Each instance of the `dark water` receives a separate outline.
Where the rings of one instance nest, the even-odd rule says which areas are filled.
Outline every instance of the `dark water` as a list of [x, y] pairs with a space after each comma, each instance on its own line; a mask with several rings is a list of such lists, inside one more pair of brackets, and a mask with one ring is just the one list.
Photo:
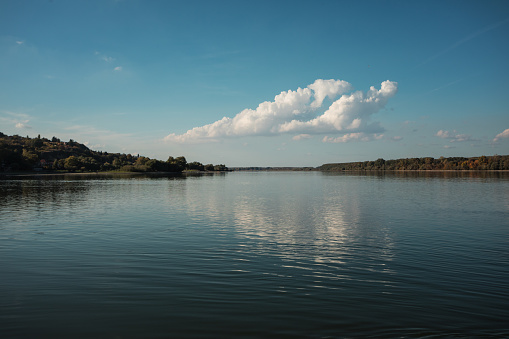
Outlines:
[[0, 338], [76, 338], [289, 337], [404, 337], [509, 337], [509, 174], [331, 175], [316, 173], [274, 173], [260, 172], [187, 177], [79, 177], [15, 178], [0, 180]]

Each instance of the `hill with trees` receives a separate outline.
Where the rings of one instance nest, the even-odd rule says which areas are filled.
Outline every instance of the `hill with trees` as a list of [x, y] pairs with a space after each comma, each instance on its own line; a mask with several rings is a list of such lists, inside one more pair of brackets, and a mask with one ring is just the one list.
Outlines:
[[210, 171], [225, 171], [229, 169], [224, 165], [203, 164], [199, 162], [188, 162], [184, 156], [174, 157], [170, 156], [166, 161], [159, 160], [137, 155], [93, 151], [86, 146], [71, 139], [66, 142], [54, 137], [50, 139], [38, 137], [37, 138], [23, 137], [17, 135], [9, 136], [0, 132], [0, 172], [15, 171], [71, 171], [84, 172], [107, 171], [146, 172], [181, 172], [185, 170]]
[[350, 171], [381, 170], [407, 171], [410, 170], [475, 170], [481, 171], [490, 170], [509, 170], [509, 155], [501, 156], [500, 155], [488, 156], [484, 156], [467, 158], [461, 157], [450, 157], [448, 158], [442, 157], [435, 159], [431, 157], [417, 158], [410, 158], [391, 160], [385, 160], [380, 158], [375, 161], [354, 162], [344, 163], [336, 163], [324, 164], [316, 169], [323, 171]]

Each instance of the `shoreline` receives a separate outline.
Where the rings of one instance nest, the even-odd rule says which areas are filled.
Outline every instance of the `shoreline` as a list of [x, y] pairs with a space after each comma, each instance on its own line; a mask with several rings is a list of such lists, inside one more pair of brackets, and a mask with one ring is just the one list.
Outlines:
[[229, 171], [194, 171], [172, 172], [136, 172], [114, 171], [83, 172], [58, 172], [36, 171], [32, 172], [26, 171], [22, 171], [18, 172], [0, 172], [0, 178], [11, 177], [28, 177], [61, 176], [81, 176], [118, 175], [160, 175], [162, 176], [169, 175], [173, 176], [178, 175], [207, 174], [222, 173], [231, 172]]
[[57, 176], [98, 176], [102, 175], [106, 176], [111, 175], [171, 175], [173, 176], [178, 175], [211, 174], [233, 172], [293, 172], [297, 171], [302, 172], [342, 173], [507, 173], [509, 170], [340, 170], [336, 171], [332, 170], [326, 171], [317, 169], [313, 170], [305, 169], [307, 170], [285, 169], [267, 168], [265, 169], [253, 169], [245, 170], [239, 169], [227, 171], [192, 171], [174, 172], [130, 172], [116, 171], [94, 172], [0, 172], [0, 178], [13, 177], [34, 177]]

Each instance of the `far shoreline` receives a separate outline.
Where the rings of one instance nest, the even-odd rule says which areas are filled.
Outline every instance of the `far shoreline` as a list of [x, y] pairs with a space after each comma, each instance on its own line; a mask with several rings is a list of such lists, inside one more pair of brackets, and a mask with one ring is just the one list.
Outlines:
[[381, 173], [433, 173], [464, 173], [508, 173], [509, 170], [441, 170], [437, 169], [427, 170], [345, 170], [329, 171], [317, 169], [310, 170], [309, 167], [301, 168], [296, 167], [290, 168], [266, 167], [257, 169], [249, 168], [237, 168], [227, 171], [206, 171], [188, 170], [181, 172], [138, 172], [116, 171], [77, 172], [72, 172], [28, 171], [6, 172], [0, 172], [0, 179], [11, 177], [38, 177], [61, 176], [109, 176], [120, 175], [141, 176], [145, 175], [166, 176], [180, 176], [200, 174], [215, 174], [231, 172], [317, 172], [334, 174], [343, 173], [347, 174], [362, 173], [368, 174]]

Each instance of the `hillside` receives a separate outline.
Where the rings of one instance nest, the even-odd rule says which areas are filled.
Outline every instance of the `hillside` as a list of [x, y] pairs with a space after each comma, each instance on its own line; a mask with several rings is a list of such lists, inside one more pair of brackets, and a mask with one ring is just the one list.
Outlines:
[[99, 171], [161, 172], [181, 172], [185, 170], [192, 170], [223, 171], [228, 169], [225, 165], [214, 165], [210, 164], [204, 165], [199, 162], [188, 163], [184, 156], [174, 158], [170, 156], [166, 162], [138, 155], [134, 156], [130, 154], [112, 153], [91, 150], [86, 146], [71, 139], [67, 143], [55, 137], [51, 139], [36, 137], [38, 138], [22, 137], [18, 135], [9, 136], [0, 132], [0, 172], [19, 171], [78, 171], [82, 172]]
[[442, 157], [435, 159], [431, 157], [398, 159], [394, 160], [385, 160], [381, 158], [374, 161], [355, 162], [343, 163], [335, 163], [325, 164], [319, 167], [318, 170], [325, 171], [346, 171], [379, 170], [470, 170], [509, 170], [509, 155], [502, 156], [498, 155], [492, 156], [485, 156], [465, 158], [463, 157], [450, 157], [448, 158]]

